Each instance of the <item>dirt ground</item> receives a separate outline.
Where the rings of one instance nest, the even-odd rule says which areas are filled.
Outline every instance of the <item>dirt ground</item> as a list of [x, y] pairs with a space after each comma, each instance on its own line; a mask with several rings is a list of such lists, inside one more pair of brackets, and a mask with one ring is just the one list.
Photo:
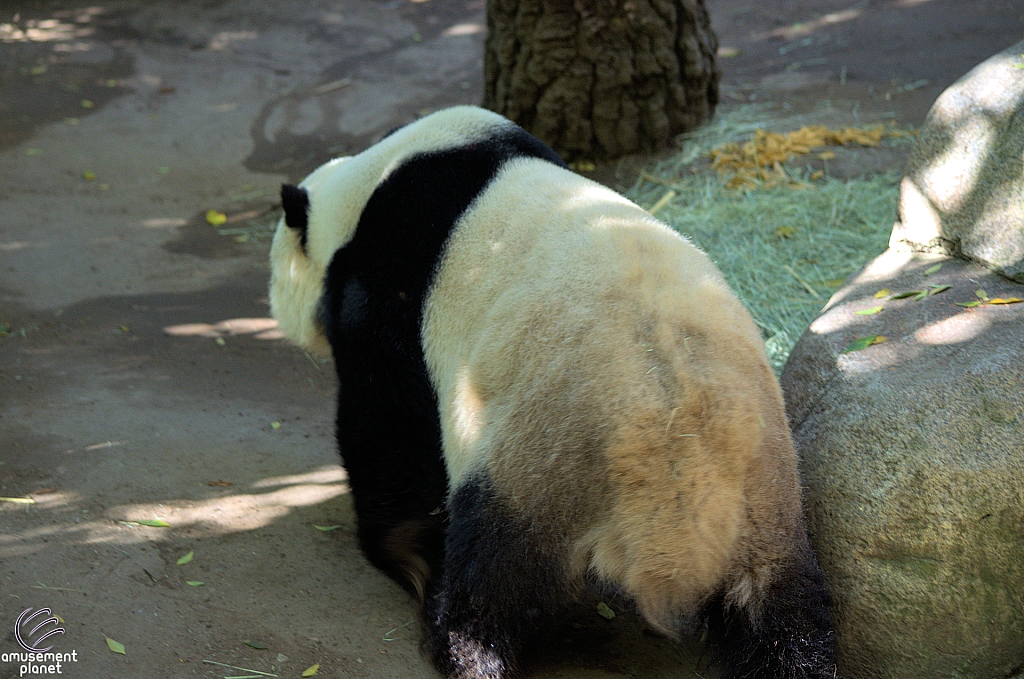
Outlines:
[[[77, 654], [61, 671], [69, 677], [218, 677], [251, 675], [206, 660], [291, 678], [317, 663], [322, 677], [436, 677], [419, 652], [415, 605], [403, 591], [365, 562], [355, 546], [352, 508], [333, 442], [334, 368], [281, 342], [267, 320], [268, 235], [278, 188], [331, 157], [361, 150], [387, 130], [441, 106], [480, 101], [483, 0], [266, 0], [0, 2], [0, 336], [0, 496], [32, 498], [35, 504], [0, 503], [0, 654], [17, 651], [14, 621], [25, 608], [51, 608], [67, 633], [51, 638], [55, 651]], [[803, 112], [824, 122], [920, 124], [936, 95], [971, 66], [1022, 38], [1024, 0], [781, 0], [707, 0], [723, 49], [723, 104], [763, 100], [783, 112]], [[689, 677], [709, 674], [690, 641], [674, 644], [646, 632], [621, 601], [606, 600], [620, 615], [607, 622], [588, 603], [544, 639], [534, 665], [537, 677]], [[900, 164], [898, 151], [860, 151], [837, 160], [834, 171], [850, 175]], [[208, 209], [224, 212], [228, 222], [214, 228], [205, 219]], [[19, 676], [18, 663], [0, 665], [0, 678]], [[109, 650], [105, 636], [124, 645], [124, 655]], [[143, 520], [165, 520], [168, 528], [138, 525]]]

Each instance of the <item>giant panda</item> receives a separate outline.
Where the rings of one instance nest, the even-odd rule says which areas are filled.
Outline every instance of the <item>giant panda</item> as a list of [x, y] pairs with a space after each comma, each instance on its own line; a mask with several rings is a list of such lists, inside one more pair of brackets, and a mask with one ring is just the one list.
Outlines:
[[722, 677], [835, 677], [833, 636], [824, 581], [807, 542], [795, 456], [779, 390], [753, 321], [706, 255], [636, 205], [597, 183], [572, 173], [552, 150], [507, 119], [477, 107], [445, 109], [399, 129], [358, 155], [329, 161], [298, 185], [282, 187], [283, 216], [271, 249], [270, 307], [285, 336], [311, 351], [333, 354], [339, 381], [336, 434], [357, 514], [359, 543], [369, 560], [418, 596], [424, 607], [425, 649], [446, 678], [501, 678], [520, 674], [523, 646], [537, 625], [572, 602], [586, 582], [597, 581], [628, 597], [651, 627], [673, 636], [684, 621], [700, 622], [722, 667]]

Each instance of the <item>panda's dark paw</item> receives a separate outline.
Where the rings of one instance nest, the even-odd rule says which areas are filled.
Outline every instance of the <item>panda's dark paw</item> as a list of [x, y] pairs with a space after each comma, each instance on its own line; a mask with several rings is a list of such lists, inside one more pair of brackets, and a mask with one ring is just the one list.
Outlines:
[[514, 674], [507, 658], [503, 656], [493, 644], [485, 644], [478, 640], [467, 635], [449, 631], [446, 652], [447, 657], [438, 665], [448, 679], [507, 679]]

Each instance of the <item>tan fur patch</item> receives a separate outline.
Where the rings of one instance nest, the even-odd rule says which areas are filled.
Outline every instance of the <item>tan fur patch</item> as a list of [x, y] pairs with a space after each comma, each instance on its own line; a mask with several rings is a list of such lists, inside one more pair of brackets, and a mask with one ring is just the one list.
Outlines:
[[[485, 468], [504, 497], [580, 577], [587, 569], [633, 595], [650, 623], [668, 632], [677, 617], [723, 587], [733, 605], [752, 608], [800, 540], [799, 485], [779, 389], [766, 359], [760, 334], [713, 264], [688, 242], [612, 191], [542, 161], [521, 159], [510, 162], [453, 233], [426, 307], [423, 336], [426, 360], [438, 394], [445, 452], [452, 489], [475, 470]], [[467, 388], [472, 391], [472, 435], [467, 435]]]

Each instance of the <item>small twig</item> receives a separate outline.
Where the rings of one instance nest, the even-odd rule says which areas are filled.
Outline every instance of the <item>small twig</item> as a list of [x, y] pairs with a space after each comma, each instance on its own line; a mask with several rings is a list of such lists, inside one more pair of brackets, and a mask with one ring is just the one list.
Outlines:
[[208, 664], [216, 665], [253, 673], [254, 675], [261, 676], [278, 677], [277, 674], [263, 672], [247, 668], [235, 666], [210, 660], [205, 659], [201, 662]]
[[396, 640], [389, 637], [391, 634], [399, 629], [407, 627], [412, 624], [415, 620], [411, 620], [401, 625], [396, 627], [390, 630], [383, 635], [382, 640], [388, 642]]
[[679, 186], [658, 178], [645, 171], [641, 170], [639, 174], [644, 179], [649, 182], [664, 186], [679, 191], [683, 190]]
[[821, 299], [820, 295], [806, 282], [788, 265], [783, 265], [783, 268], [787, 270], [813, 297], [819, 300]]
[[676, 413], [681, 407], [676, 407], [671, 411], [669, 420], [666, 426], [666, 435], [670, 430]]
[[322, 369], [308, 352], [309, 351], [302, 351], [306, 357], [314, 366], [319, 372], [322, 372]]
[[52, 591], [62, 591], [82, 593], [86, 593], [85, 591], [77, 589], [69, 588], [53, 587], [47, 586], [40, 582], [36, 585], [32, 586], [34, 588], [47, 590]]

